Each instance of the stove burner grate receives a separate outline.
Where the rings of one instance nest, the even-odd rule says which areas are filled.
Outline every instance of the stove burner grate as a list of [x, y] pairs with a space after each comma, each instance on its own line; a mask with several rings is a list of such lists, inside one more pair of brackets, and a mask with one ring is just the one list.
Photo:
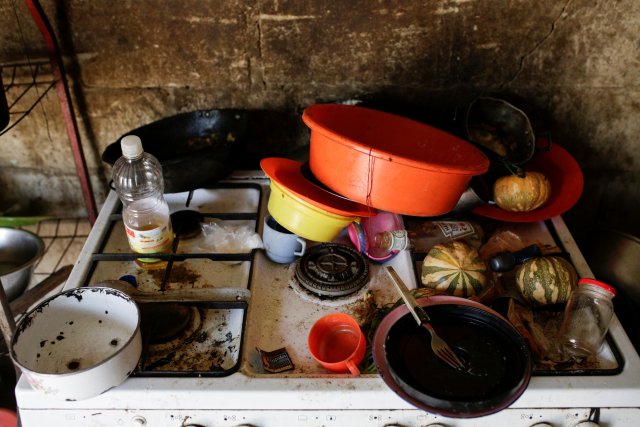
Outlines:
[[296, 266], [295, 276], [302, 287], [317, 295], [327, 297], [338, 297], [352, 294], [366, 285], [369, 279], [369, 268], [367, 260], [357, 251], [343, 244], [330, 243], [313, 246], [301, 257]]

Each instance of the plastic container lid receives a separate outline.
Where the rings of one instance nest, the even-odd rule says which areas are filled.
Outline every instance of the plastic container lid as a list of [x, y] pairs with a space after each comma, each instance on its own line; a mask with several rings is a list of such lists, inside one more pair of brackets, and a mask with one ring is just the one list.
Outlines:
[[599, 287], [604, 290], [610, 293], [614, 296], [616, 295], [616, 290], [611, 286], [603, 282], [590, 278], [582, 278], [578, 280], [578, 285], [589, 284]]
[[0, 427], [17, 427], [17, 416], [16, 412], [6, 408], [0, 408]]
[[336, 195], [318, 186], [306, 178], [302, 172], [302, 163], [290, 159], [273, 157], [261, 160], [260, 165], [267, 176], [278, 184], [292, 193], [299, 198], [317, 207], [334, 214], [350, 217], [367, 217], [375, 215], [377, 211], [371, 208], [351, 200]]
[[127, 135], [121, 139], [121, 148], [123, 156], [129, 159], [133, 159], [139, 157], [143, 153], [143, 149], [141, 140], [138, 136], [134, 135]]
[[523, 165], [524, 171], [536, 171], [545, 175], [551, 184], [551, 194], [548, 200], [540, 207], [528, 212], [512, 212], [504, 210], [494, 204], [486, 204], [476, 207], [472, 210], [474, 214], [506, 222], [520, 222], [525, 223], [542, 221], [564, 213], [574, 206], [583, 192], [584, 180], [580, 166], [570, 153], [555, 142], [549, 148], [549, 142], [542, 138], [538, 140], [538, 150], [530, 161]]

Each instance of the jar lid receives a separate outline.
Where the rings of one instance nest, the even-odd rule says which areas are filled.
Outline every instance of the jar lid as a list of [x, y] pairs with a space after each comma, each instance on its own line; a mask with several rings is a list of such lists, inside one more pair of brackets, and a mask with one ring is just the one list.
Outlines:
[[611, 286], [603, 282], [590, 278], [582, 278], [578, 280], [578, 285], [587, 284], [589, 284], [597, 286], [612, 294], [614, 297], [616, 294], [616, 290]]

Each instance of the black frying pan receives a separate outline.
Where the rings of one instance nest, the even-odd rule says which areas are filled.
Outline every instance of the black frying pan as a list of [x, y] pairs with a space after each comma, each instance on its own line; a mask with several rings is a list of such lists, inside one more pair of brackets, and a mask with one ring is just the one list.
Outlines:
[[376, 366], [386, 384], [398, 395], [418, 408], [448, 417], [466, 418], [484, 416], [501, 410], [513, 403], [526, 389], [531, 375], [532, 359], [526, 342], [506, 320], [494, 311], [481, 304], [460, 298], [443, 296], [437, 296], [418, 300], [431, 318], [434, 329], [467, 363], [468, 369], [462, 371], [453, 369], [437, 358], [431, 349], [429, 333], [417, 324], [405, 305], [396, 308], [383, 319], [374, 336], [373, 355]]
[[7, 100], [4, 89], [2, 78], [2, 69], [0, 66], [0, 131], [4, 130], [9, 123], [10, 119], [9, 108]]
[[199, 110], [175, 115], [143, 126], [128, 132], [107, 147], [102, 156], [102, 160], [112, 165], [121, 156], [120, 139], [127, 135], [136, 135], [141, 138], [144, 150], [156, 156], [162, 164], [166, 193], [186, 191], [208, 186], [225, 177], [235, 169], [235, 161], [245, 143], [248, 125], [248, 113], [240, 110]]

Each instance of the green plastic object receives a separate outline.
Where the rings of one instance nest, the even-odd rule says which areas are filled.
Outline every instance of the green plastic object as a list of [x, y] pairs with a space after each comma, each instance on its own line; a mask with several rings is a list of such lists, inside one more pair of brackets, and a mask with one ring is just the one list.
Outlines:
[[28, 226], [36, 224], [41, 221], [46, 220], [52, 218], [48, 216], [17, 217], [4, 217], [0, 216], [0, 227], [19, 227]]

